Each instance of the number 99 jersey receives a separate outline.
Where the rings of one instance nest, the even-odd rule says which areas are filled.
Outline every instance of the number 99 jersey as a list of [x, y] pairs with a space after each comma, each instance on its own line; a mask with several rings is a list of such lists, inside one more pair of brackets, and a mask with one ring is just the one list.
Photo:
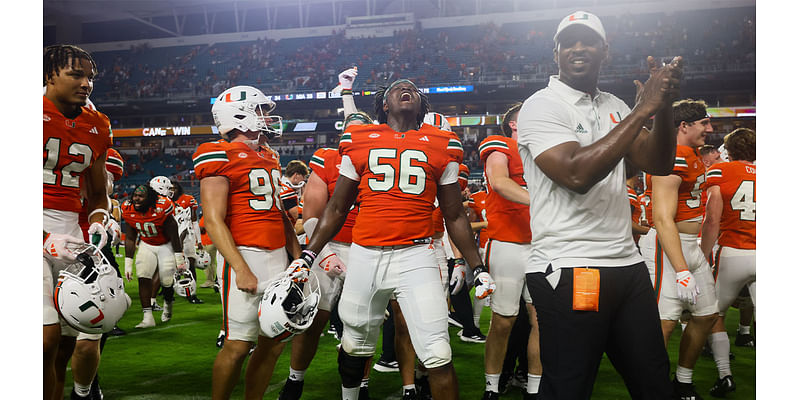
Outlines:
[[433, 233], [432, 214], [438, 186], [457, 182], [459, 167], [463, 157], [463, 148], [456, 135], [424, 123], [420, 129], [397, 133], [384, 123], [380, 125], [359, 125], [349, 127], [340, 139], [339, 152], [343, 158], [340, 173], [359, 182], [359, 212], [353, 230], [353, 242], [362, 246], [381, 246], [413, 244], [415, 239], [431, 237]]
[[135, 228], [138, 232], [139, 238], [146, 243], [154, 246], [158, 246], [166, 243], [169, 241], [165, 234], [163, 227], [164, 222], [168, 216], [172, 215], [174, 208], [173, 202], [168, 198], [159, 195], [154, 207], [143, 213], [136, 211], [132, 203], [127, 199], [121, 207], [122, 217], [126, 223]]
[[237, 246], [248, 246], [272, 250], [284, 247], [286, 243], [284, 231], [280, 196], [281, 188], [281, 171], [278, 153], [268, 148], [262, 148], [258, 151], [253, 150], [243, 143], [220, 140], [201, 144], [193, 156], [195, 172], [198, 179], [215, 176], [221, 176], [228, 179], [229, 184], [225, 222], [228, 227]]

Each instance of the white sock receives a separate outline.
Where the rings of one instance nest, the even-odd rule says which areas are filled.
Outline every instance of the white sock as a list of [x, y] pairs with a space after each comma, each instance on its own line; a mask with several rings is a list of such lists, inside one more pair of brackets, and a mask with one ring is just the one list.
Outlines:
[[289, 379], [293, 380], [294, 381], [303, 381], [306, 370], [295, 370], [290, 367], [289, 375]]
[[748, 324], [747, 326], [739, 325], [738, 329], [738, 333], [744, 335], [750, 334], [750, 327]]
[[360, 388], [358, 387], [350, 388], [346, 388], [342, 385], [342, 400], [358, 400], [358, 397]]
[[676, 369], [676, 373], [675, 375], [678, 382], [683, 383], [692, 383], [693, 369], [689, 368], [681, 367], [683, 366], [678, 365]]
[[489, 391], [497, 393], [499, 392], [499, 384], [500, 374], [485, 374], [486, 386], [486, 391]]
[[681, 326], [682, 332], [685, 331], [686, 327], [687, 327], [687, 323], [685, 322], [681, 322]]
[[712, 350], [714, 360], [717, 366], [719, 379], [732, 374], [729, 355], [730, 351], [730, 341], [726, 332], [718, 332], [710, 334], [710, 346]]
[[532, 394], [538, 393], [540, 381], [541, 381], [541, 375], [536, 375], [528, 373], [527, 376], [526, 392]]
[[416, 390], [416, 388], [415, 384], [410, 384], [408, 385], [403, 385], [403, 387], [402, 388], [404, 392], [407, 390]]
[[153, 297], [152, 299], [151, 297], [151, 305], [155, 305], [157, 302], [157, 298]]
[[85, 386], [77, 382], [74, 382], [74, 389], [77, 394], [81, 397], [85, 397], [89, 396], [90, 389], [91, 387], [91, 382], [90, 384]]

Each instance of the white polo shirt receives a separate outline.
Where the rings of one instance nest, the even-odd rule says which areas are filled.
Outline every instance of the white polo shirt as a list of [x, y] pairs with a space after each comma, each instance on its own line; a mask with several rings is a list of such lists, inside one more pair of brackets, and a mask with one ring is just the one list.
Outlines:
[[577, 142], [582, 146], [590, 145], [603, 137], [630, 113], [630, 109], [623, 101], [609, 93], [598, 91], [594, 98], [563, 83], [555, 76], [551, 76], [547, 87], [536, 92], [525, 101], [518, 116], [518, 142], [524, 168], [524, 176], [529, 188], [532, 241], [532, 248], [526, 272], [544, 272], [550, 263], [555, 268], [587, 266], [609, 267], [630, 265], [643, 261], [632, 239], [631, 216], [625, 180], [624, 161], [620, 161], [612, 171], [585, 194], [580, 194], [558, 184], [547, 177], [533, 160], [543, 152], [564, 142]]

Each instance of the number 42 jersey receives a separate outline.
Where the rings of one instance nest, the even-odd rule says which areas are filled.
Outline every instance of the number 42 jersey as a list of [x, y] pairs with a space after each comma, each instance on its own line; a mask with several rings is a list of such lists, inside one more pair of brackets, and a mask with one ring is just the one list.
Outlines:
[[258, 151], [251, 150], [245, 143], [220, 141], [201, 144], [193, 156], [196, 177], [201, 180], [206, 177], [219, 176], [227, 178], [229, 184], [225, 222], [228, 227], [237, 246], [248, 246], [271, 250], [285, 246], [286, 242], [284, 231], [280, 196], [281, 188], [281, 171], [278, 153], [268, 148], [262, 148]]
[[343, 158], [340, 173], [359, 182], [359, 212], [353, 230], [353, 242], [363, 246], [384, 246], [413, 244], [414, 240], [430, 237], [433, 233], [432, 217], [438, 184], [457, 183], [459, 167], [463, 157], [463, 148], [456, 135], [424, 123], [421, 128], [400, 133], [393, 130], [386, 124], [350, 126], [340, 139], [339, 152]]

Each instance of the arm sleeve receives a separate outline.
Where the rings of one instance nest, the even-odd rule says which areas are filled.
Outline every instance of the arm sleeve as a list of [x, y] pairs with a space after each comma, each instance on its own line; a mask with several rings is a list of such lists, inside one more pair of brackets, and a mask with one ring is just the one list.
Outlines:
[[[360, 181], [360, 175], [356, 171], [355, 167], [350, 159], [349, 155], [344, 155], [341, 162], [340, 167], [340, 171], [339, 169], [340, 174], [346, 177], [355, 181]], [[457, 177], [457, 165], [456, 167], [456, 179]]]
[[442, 175], [439, 180], [439, 185], [445, 185], [457, 182], [458, 180], [459, 163], [451, 161], [447, 165]]

